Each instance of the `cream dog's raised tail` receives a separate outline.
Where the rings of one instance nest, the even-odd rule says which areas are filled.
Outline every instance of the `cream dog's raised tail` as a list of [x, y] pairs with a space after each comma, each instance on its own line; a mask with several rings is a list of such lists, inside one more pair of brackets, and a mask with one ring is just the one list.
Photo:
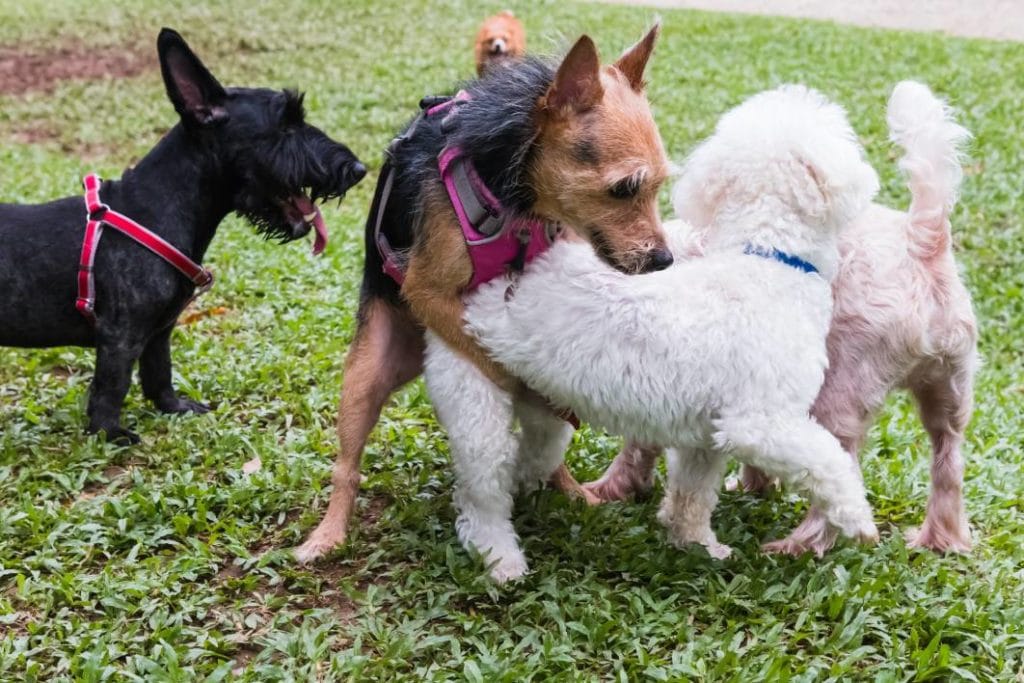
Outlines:
[[946, 104], [940, 100], [923, 84], [913, 81], [903, 81], [896, 86], [889, 101], [887, 116], [891, 140], [906, 151], [898, 165], [906, 173], [912, 198], [908, 213], [912, 225], [916, 228], [910, 235], [912, 245], [921, 252], [917, 256], [938, 255], [950, 247], [950, 213], [957, 200], [962, 174], [961, 148], [971, 136], [967, 130], [955, 122]]

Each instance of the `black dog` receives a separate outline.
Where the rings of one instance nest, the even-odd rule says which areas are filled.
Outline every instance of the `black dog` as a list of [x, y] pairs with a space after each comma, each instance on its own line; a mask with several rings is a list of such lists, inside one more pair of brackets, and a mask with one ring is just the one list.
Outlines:
[[[121, 180], [104, 182], [100, 189], [100, 201], [155, 233], [199, 264], [221, 220], [233, 211], [248, 219], [264, 236], [284, 242], [301, 237], [316, 227], [318, 249], [326, 238], [323, 221], [313, 201], [342, 197], [367, 171], [350, 150], [304, 122], [302, 95], [288, 91], [222, 87], [174, 30], [162, 29], [157, 45], [166, 92], [182, 120]], [[120, 426], [122, 404], [131, 382], [132, 367], [138, 359], [144, 395], [166, 413], [207, 412], [208, 406], [178, 397], [171, 384], [170, 336], [178, 315], [193, 295], [196, 285], [163, 259], [113, 229], [106, 229], [96, 252], [93, 268], [95, 287], [95, 323], [76, 310], [76, 281], [88, 216], [82, 194], [40, 205], [0, 205], [0, 345], [25, 347], [90, 346], [97, 348], [97, 361], [88, 404], [89, 430], [122, 442], [138, 442], [138, 436]]]

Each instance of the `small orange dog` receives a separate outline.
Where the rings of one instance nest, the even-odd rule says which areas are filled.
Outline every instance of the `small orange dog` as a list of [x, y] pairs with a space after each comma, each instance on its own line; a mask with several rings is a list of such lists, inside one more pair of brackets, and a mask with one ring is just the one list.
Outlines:
[[493, 64], [512, 59], [518, 59], [524, 57], [526, 50], [526, 41], [525, 30], [522, 24], [511, 11], [505, 10], [486, 19], [482, 24], [477, 34], [474, 49], [478, 76], [482, 76], [487, 68]]

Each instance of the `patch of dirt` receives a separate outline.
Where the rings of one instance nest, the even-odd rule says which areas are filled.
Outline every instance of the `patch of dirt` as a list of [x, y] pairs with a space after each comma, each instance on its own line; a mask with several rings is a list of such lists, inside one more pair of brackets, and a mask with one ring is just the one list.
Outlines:
[[37, 611], [19, 610], [10, 615], [9, 614], [4, 623], [0, 624], [0, 633], [6, 632], [8, 636], [15, 637], [29, 636], [27, 626], [31, 622], [37, 622], [41, 619]]
[[114, 481], [131, 471], [129, 469], [116, 465], [111, 465], [103, 470], [103, 474], [104, 482], [96, 481], [88, 484], [76, 498], [68, 504], [72, 505], [90, 500], [103, 493], [106, 493], [119, 487], [122, 483]]
[[53, 142], [59, 139], [59, 134], [51, 129], [36, 125], [32, 125], [14, 131], [11, 136], [13, 142], [28, 145], [33, 145]]
[[243, 675], [247, 666], [262, 650], [258, 646], [247, 644], [240, 644], [235, 654], [232, 671], [233, 676], [239, 677]]
[[0, 95], [22, 95], [32, 92], [50, 92], [61, 82], [69, 80], [95, 80], [105, 78], [127, 78], [136, 76], [156, 66], [156, 61], [151, 54], [145, 54], [123, 47], [98, 47], [69, 42], [46, 50], [28, 46], [0, 46]]
[[59, 148], [61, 152], [71, 155], [84, 161], [94, 161], [102, 159], [119, 150], [118, 145], [87, 142], [81, 140], [70, 138], [53, 128], [38, 122], [32, 122], [17, 128], [10, 133], [10, 139], [15, 143], [27, 145], [44, 145]]
[[[361, 512], [361, 522], [368, 527], [375, 526], [387, 507], [391, 505], [392, 501], [390, 497], [379, 493], [368, 500]], [[360, 520], [353, 520], [353, 523], [358, 523]]]
[[237, 579], [242, 577], [245, 573], [242, 567], [232, 562], [228, 562], [217, 572], [217, 579], [225, 583], [229, 579]]
[[53, 366], [50, 370], [51, 375], [57, 378], [68, 379], [78, 374], [77, 369], [67, 364]]

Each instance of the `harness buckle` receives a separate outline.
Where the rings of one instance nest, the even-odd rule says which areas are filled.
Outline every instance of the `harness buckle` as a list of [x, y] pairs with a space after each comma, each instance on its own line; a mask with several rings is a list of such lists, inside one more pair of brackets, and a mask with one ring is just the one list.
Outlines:
[[88, 298], [78, 297], [76, 300], [76, 308], [84, 314], [91, 316], [94, 312], [94, 301]]
[[486, 212], [482, 220], [478, 223], [473, 225], [475, 230], [486, 237], [491, 237], [501, 232], [505, 224], [504, 217], [496, 214], [488, 207], [484, 204], [484, 208]]
[[88, 218], [90, 221], [101, 222], [103, 221], [108, 211], [110, 211], [110, 207], [104, 203], [100, 203], [89, 211]]
[[211, 270], [204, 269], [202, 273], [204, 277], [201, 281], [196, 283], [197, 289], [194, 296], [199, 297], [212, 289], [214, 282], [214, 276]]

